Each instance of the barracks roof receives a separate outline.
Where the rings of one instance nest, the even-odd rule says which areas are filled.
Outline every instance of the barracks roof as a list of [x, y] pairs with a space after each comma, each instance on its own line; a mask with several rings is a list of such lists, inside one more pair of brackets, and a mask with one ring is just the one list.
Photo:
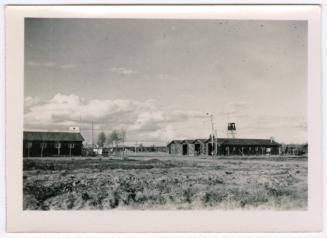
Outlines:
[[79, 133], [73, 132], [48, 132], [30, 131], [24, 131], [23, 136], [23, 140], [32, 141], [80, 141], [80, 142], [84, 141], [84, 140], [83, 136]]
[[259, 145], [265, 146], [278, 145], [280, 144], [275, 141], [270, 139], [252, 139], [226, 138], [217, 138], [217, 143], [220, 144], [237, 145], [256, 145], [261, 146]]
[[[217, 138], [215, 141], [215, 143], [227, 145], [249, 145], [268, 146], [277, 146], [280, 144], [275, 141], [270, 139], [251, 139], [231, 138]], [[203, 139], [187, 140], [175, 140], [171, 141], [168, 145], [169, 145], [172, 143], [181, 143], [179, 144], [186, 143], [190, 143], [190, 144], [198, 142], [207, 143], [211, 143], [211, 138], [207, 139]]]
[[182, 144], [186, 144], [184, 143], [189, 144], [193, 143], [194, 139], [188, 139], [181, 141]]
[[171, 140], [173, 141], [169, 142], [167, 146], [168, 146], [173, 143], [180, 143], [184, 140]]

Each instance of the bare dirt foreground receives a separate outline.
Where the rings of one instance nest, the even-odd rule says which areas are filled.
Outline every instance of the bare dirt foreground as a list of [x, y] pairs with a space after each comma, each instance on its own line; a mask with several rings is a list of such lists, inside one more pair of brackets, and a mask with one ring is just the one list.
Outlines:
[[251, 158], [197, 159], [191, 158], [157, 157], [153, 156], [150, 158], [136, 157], [123, 160], [119, 159], [80, 158], [70, 159], [59, 158], [43, 159], [24, 159], [23, 187], [24, 195], [24, 209], [31, 210], [45, 210], [54, 209], [58, 210], [81, 209], [155, 209], [159, 210], [166, 209], [263, 209], [282, 210], [286, 209], [299, 210], [306, 209], [308, 192], [307, 181], [307, 157], [295, 158], [276, 157], [272, 158]]

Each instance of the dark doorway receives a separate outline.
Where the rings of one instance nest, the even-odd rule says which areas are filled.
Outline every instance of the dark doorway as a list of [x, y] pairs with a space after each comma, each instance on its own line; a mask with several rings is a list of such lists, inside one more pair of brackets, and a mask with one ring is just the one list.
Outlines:
[[183, 155], [187, 155], [188, 153], [188, 145], [187, 144], [183, 144]]
[[208, 155], [212, 155], [213, 151], [213, 147], [212, 143], [209, 143], [208, 146]]
[[201, 146], [202, 145], [198, 144], [193, 145], [196, 147], [194, 147], [195, 153], [195, 155], [199, 156], [201, 153]]
[[225, 147], [225, 155], [229, 156], [230, 154], [230, 149], [227, 145], [227, 147]]
[[221, 155], [222, 154], [221, 150], [221, 146], [219, 145], [217, 145], [216, 150], [216, 155]]

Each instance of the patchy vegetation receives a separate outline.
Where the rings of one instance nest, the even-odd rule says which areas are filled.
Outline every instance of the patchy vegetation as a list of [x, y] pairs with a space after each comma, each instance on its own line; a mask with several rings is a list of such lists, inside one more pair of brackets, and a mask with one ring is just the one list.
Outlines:
[[307, 209], [307, 163], [306, 159], [279, 161], [258, 159], [254, 160], [226, 159], [220, 160], [184, 158], [175, 159], [170, 157], [165, 159], [127, 159], [123, 160], [113, 159], [76, 159], [72, 160], [42, 159], [24, 159], [24, 209], [31, 210], [45, 210], [54, 209], [58, 210], [77, 209], [254, 209]]

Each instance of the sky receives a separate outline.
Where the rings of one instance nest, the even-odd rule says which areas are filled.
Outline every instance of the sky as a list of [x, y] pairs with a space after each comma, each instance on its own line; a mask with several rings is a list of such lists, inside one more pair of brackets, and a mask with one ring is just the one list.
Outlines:
[[276, 141], [284, 143], [300, 143], [307, 142], [307, 21], [211, 20], [149, 19], [53, 19], [27, 18], [25, 25], [24, 130], [66, 131], [70, 126], [78, 126], [87, 143], [91, 143], [91, 123], [94, 122], [94, 139], [101, 130], [108, 134], [115, 129], [124, 129], [127, 133], [127, 143], [164, 144], [173, 139], [208, 138], [211, 131], [210, 119], [206, 113], [212, 114], [217, 137], [226, 137], [227, 122], [236, 122], [237, 138], [267, 138], [274, 137]]

